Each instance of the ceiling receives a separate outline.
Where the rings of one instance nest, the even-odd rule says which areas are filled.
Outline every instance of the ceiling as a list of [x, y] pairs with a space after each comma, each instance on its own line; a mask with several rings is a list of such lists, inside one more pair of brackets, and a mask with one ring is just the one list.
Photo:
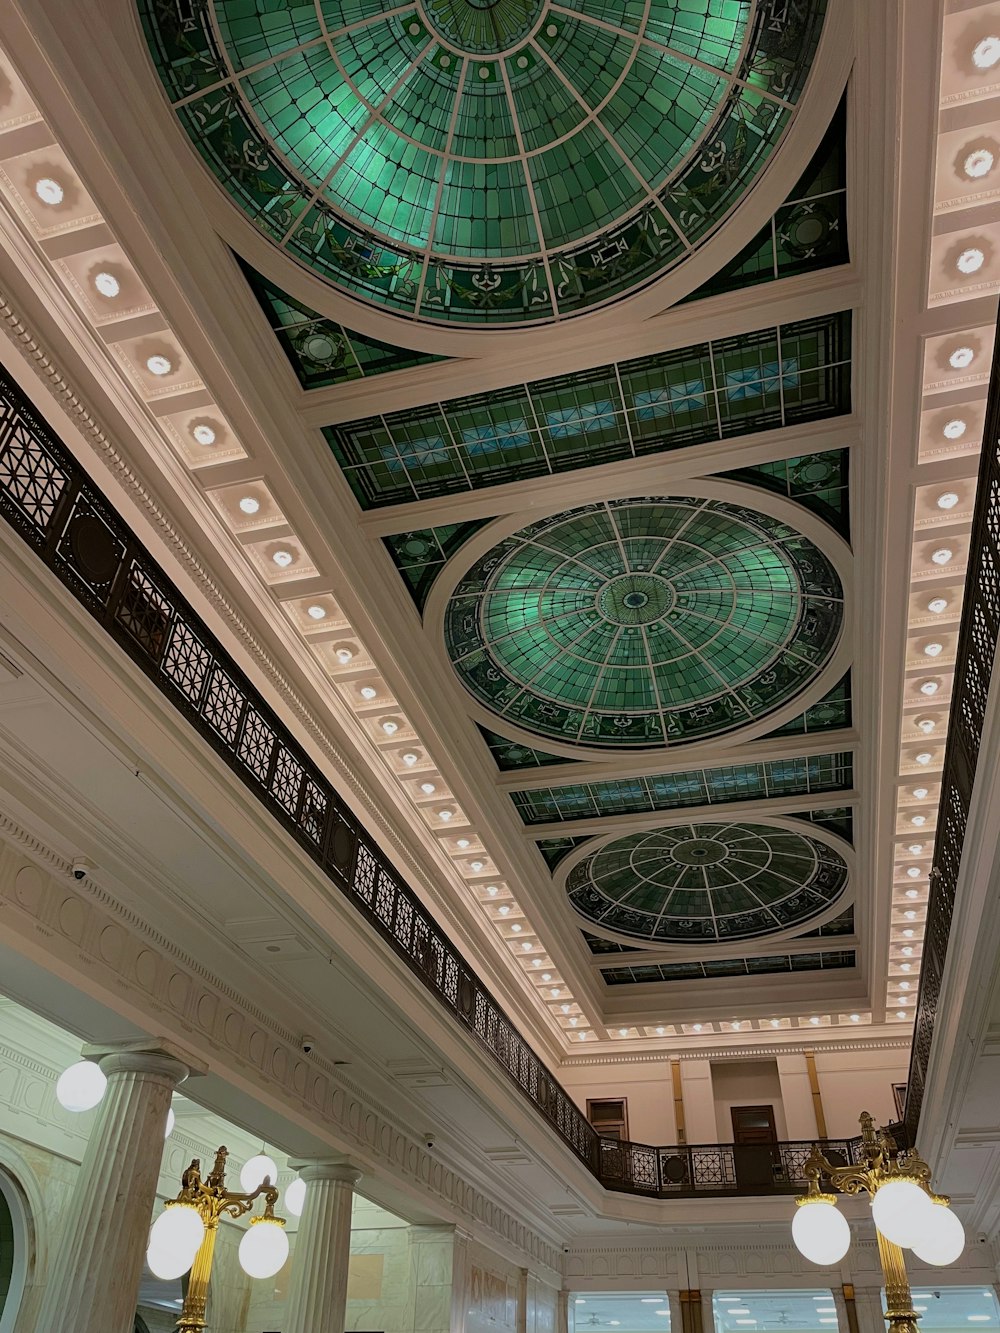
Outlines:
[[[349, 797], [409, 864], [510, 1008], [550, 1047], [699, 1040], [699, 1033], [906, 1025], [916, 985], [936, 795], [1000, 263], [994, 162], [984, 138], [999, 67], [972, 56], [998, 19], [996, 4], [934, 14], [951, 35], [921, 58], [922, 87], [941, 85], [940, 123], [903, 122], [896, 42], [928, 40], [929, 17], [891, 31], [862, 6], [706, 0], [683, 7], [618, 0], [379, 3], [105, 3], [122, 78], [105, 87], [106, 52], [52, 0], [12, 29], [0, 133], [4, 244], [33, 265], [33, 297], [138, 423], [122, 446], [276, 665], [289, 724], [336, 738]], [[896, 152], [918, 226], [896, 212]], [[738, 1013], [728, 985], [707, 999], [704, 982], [740, 974]], [[73, 68], [61, 81], [39, 67], [59, 22], [53, 65]], [[890, 337], [889, 312], [906, 309], [914, 333]]]

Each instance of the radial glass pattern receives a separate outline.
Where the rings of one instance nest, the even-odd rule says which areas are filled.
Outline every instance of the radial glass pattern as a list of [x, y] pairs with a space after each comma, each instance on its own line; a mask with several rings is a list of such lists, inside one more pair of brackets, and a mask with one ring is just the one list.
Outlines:
[[590, 506], [549, 517], [520, 530], [483, 555], [460, 581], [447, 606], [445, 628], [447, 648], [466, 689], [493, 713], [542, 737], [590, 747], [650, 747], [719, 735], [762, 718], [801, 692], [829, 660], [839, 637], [843, 612], [841, 581], [821, 550], [794, 529], [758, 512], [719, 502], [686, 498], [641, 498]]
[[567, 882], [567, 896], [577, 912], [592, 922], [619, 934], [650, 940], [702, 942], [753, 938], [807, 922], [839, 898], [848, 883], [848, 868], [843, 858], [831, 847], [809, 836], [762, 824], [712, 822], [686, 825], [629, 835], [607, 844], [572, 869]]
[[522, 323], [572, 313], [631, 291], [682, 260], [714, 230], [757, 179], [790, 124], [818, 42], [827, 0], [532, 0], [223, 0], [138, 0], [144, 28], [157, 68], [181, 123], [220, 182], [260, 228], [290, 254], [345, 290], [410, 316], [472, 324]]

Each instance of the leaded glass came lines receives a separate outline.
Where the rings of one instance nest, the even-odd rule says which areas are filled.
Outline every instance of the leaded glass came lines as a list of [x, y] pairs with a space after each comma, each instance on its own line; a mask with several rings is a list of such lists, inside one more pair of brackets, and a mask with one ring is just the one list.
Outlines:
[[817, 756], [688, 770], [647, 777], [606, 780], [510, 793], [512, 800], [525, 825], [592, 819], [607, 815], [656, 812], [705, 805], [726, 805], [742, 801], [791, 796], [802, 796], [849, 790], [853, 787], [853, 755], [848, 751]]
[[477, 560], [458, 583], [447, 606], [444, 630], [448, 652], [467, 691], [496, 715], [539, 736], [591, 747], [650, 747], [723, 734], [767, 715], [801, 692], [828, 661], [838, 642], [843, 616], [842, 589], [837, 574], [822, 552], [795, 530], [763, 514], [715, 501], [655, 497], [607, 502], [547, 517], [508, 537]]
[[608, 843], [571, 868], [566, 887], [568, 901], [580, 915], [614, 933], [659, 942], [701, 942], [754, 938], [804, 923], [830, 906], [846, 889], [849, 871], [843, 858], [828, 845], [806, 835], [763, 824], [717, 823], [706, 822], [632, 834]]
[[840, 970], [857, 966], [856, 952], [852, 950], [831, 950], [815, 953], [788, 954], [699, 962], [659, 964], [601, 969], [602, 978], [608, 986], [655, 983], [785, 974], [812, 971]]
[[183, 128], [219, 184], [273, 243], [342, 290], [410, 317], [470, 325], [522, 324], [570, 315], [636, 290], [683, 260], [723, 223], [766, 167], [793, 120], [821, 34], [827, 0], [684, 0], [653, 0], [644, 7], [596, 0], [426, 0], [404, 7], [357, 0], [137, 0], [142, 24], [157, 71]]
[[[323, 432], [364, 510], [481, 488], [842, 415], [850, 411], [851, 355], [851, 311], [844, 311], [549, 379], [328, 427]], [[803, 480], [787, 492], [802, 500], [810, 486]], [[782, 481], [761, 477], [761, 483], [780, 490]]]

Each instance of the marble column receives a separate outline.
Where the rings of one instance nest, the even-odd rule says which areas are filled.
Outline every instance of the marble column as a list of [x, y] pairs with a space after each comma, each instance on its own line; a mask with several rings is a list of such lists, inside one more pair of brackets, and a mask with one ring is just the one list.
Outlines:
[[343, 1333], [345, 1328], [351, 1233], [353, 1191], [362, 1173], [345, 1161], [309, 1161], [298, 1166], [299, 1175], [307, 1184], [304, 1204], [292, 1257], [289, 1306], [284, 1326], [285, 1333]]
[[667, 1304], [670, 1312], [669, 1321], [669, 1327], [676, 1333], [682, 1333], [684, 1326], [684, 1321], [679, 1290], [669, 1290], [666, 1295]]
[[569, 1307], [570, 1295], [568, 1291], [564, 1289], [559, 1291], [557, 1295], [556, 1318], [556, 1333], [569, 1333]]
[[886, 1327], [883, 1300], [880, 1288], [855, 1287], [855, 1305], [860, 1333], [885, 1333]]
[[189, 1066], [162, 1050], [123, 1049], [103, 1056], [98, 1063], [109, 1080], [86, 1148], [61, 1237], [56, 1244], [36, 1326], [38, 1333], [60, 1333], [68, 1329], [106, 1333], [132, 1333], [147, 1239], [153, 1211], [164, 1142], [166, 1121], [173, 1089], [188, 1076]]

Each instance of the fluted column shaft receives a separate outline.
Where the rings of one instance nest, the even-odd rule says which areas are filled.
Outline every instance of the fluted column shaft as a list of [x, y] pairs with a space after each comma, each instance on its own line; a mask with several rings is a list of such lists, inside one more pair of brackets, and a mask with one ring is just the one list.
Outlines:
[[298, 1173], [307, 1183], [304, 1205], [292, 1257], [289, 1309], [284, 1325], [284, 1333], [343, 1333], [345, 1327], [353, 1194], [354, 1188], [362, 1174], [346, 1163], [312, 1162], [303, 1165]]
[[185, 1064], [164, 1053], [123, 1052], [106, 1055], [99, 1063], [109, 1081], [89, 1138], [60, 1239], [54, 1251], [36, 1327], [38, 1333], [132, 1333], [146, 1245], [161, 1162], [167, 1117], [173, 1088], [189, 1074]]

